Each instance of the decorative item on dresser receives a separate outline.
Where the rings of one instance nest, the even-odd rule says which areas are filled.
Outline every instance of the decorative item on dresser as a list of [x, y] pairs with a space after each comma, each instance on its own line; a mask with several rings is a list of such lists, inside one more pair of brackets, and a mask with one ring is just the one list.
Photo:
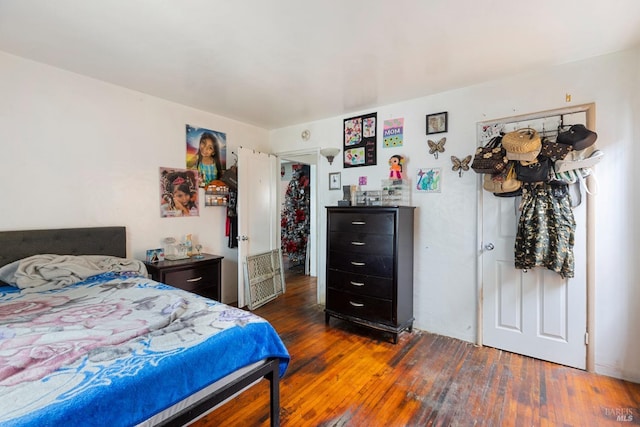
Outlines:
[[393, 334], [393, 342], [397, 343], [399, 333], [404, 330], [411, 332], [413, 324], [413, 239], [414, 207], [406, 206], [383, 206], [379, 207], [327, 207], [327, 294], [325, 320], [328, 325], [331, 316]]
[[164, 283], [217, 301], [221, 301], [221, 264], [223, 257], [221, 256], [202, 253], [202, 258], [197, 258], [193, 257], [185, 259], [175, 260], [168, 260], [152, 263], [146, 262], [145, 264], [152, 279], [158, 282]]

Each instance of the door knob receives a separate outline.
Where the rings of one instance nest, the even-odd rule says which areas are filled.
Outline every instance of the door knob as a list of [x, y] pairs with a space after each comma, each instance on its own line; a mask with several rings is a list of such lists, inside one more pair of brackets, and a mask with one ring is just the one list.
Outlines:
[[245, 235], [241, 235], [243, 236], [239, 236], [238, 235], [237, 240], [242, 241], [247, 241], [248, 239], [249, 238]]
[[493, 244], [491, 243], [489, 243], [485, 245], [485, 249], [488, 251], [490, 251], [494, 249], [495, 248]]

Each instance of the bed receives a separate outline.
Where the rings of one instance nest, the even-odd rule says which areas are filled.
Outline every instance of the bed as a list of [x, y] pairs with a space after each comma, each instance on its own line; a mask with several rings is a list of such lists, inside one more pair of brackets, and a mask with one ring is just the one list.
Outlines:
[[[274, 329], [267, 321], [251, 313], [153, 281], [136, 269], [136, 260], [126, 260], [126, 231], [124, 227], [15, 231], [0, 232], [0, 280], [0, 284], [0, 426], [52, 425], [186, 425], [265, 377], [270, 382], [270, 413], [272, 426], [279, 426], [279, 379], [286, 371], [289, 360], [287, 349]], [[44, 273], [53, 262], [56, 272], [71, 263], [71, 274], [86, 270], [75, 266], [78, 258], [84, 261], [92, 263], [109, 261], [109, 268], [87, 277], [80, 275], [69, 283]], [[35, 271], [46, 278], [42, 283], [29, 275]], [[6, 286], [11, 280], [21, 285]]]

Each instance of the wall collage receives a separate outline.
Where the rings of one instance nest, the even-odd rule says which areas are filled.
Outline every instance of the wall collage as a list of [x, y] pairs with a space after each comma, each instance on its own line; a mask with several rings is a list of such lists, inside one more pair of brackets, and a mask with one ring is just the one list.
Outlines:
[[205, 206], [226, 206], [228, 202], [228, 186], [221, 180], [223, 172], [227, 169], [227, 142], [225, 133], [198, 127], [186, 124], [186, 145], [185, 149], [186, 157], [185, 166], [180, 168], [160, 167], [160, 213], [162, 218], [192, 216], [199, 216], [200, 201], [198, 192], [198, 188], [205, 188]]
[[[344, 119], [343, 130], [344, 168], [375, 165], [377, 158], [377, 145], [376, 138], [377, 112]], [[411, 175], [406, 169], [407, 158], [401, 154], [393, 154], [388, 158], [389, 170], [388, 180], [383, 181], [383, 194], [396, 184], [414, 182], [413, 191], [424, 193], [438, 193], [442, 191], [442, 168], [432, 167], [420, 167], [415, 170], [415, 174]], [[449, 116], [447, 111], [426, 115], [426, 123], [427, 147], [430, 155], [437, 159], [440, 153], [446, 152], [446, 136], [441, 135], [448, 132], [449, 124]], [[403, 147], [404, 118], [396, 118], [383, 121], [383, 149], [389, 148], [394, 149]], [[451, 170], [458, 173], [459, 178], [464, 172], [469, 170], [472, 156], [468, 155], [460, 158], [456, 156], [450, 156], [452, 165]], [[358, 179], [358, 185], [367, 185], [367, 177], [363, 176]], [[340, 189], [334, 187], [330, 185], [330, 189]]]

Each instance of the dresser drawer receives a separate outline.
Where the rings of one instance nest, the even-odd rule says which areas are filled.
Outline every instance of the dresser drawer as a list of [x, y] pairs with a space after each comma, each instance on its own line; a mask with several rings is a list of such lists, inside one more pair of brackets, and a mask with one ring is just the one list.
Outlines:
[[388, 300], [351, 294], [351, 293], [334, 290], [329, 290], [327, 294], [327, 302], [326, 309], [334, 311], [358, 318], [374, 322], [380, 322], [389, 324], [394, 322], [393, 315], [393, 306], [392, 301]]
[[379, 234], [388, 234], [393, 235], [395, 230], [394, 213], [371, 213], [349, 212], [336, 212], [331, 215], [329, 223], [329, 231], [366, 233]]
[[182, 289], [192, 292], [201, 294], [200, 290], [216, 286], [217, 280], [217, 272], [209, 266], [203, 266], [180, 270], [168, 271], [164, 273], [164, 283]]
[[334, 250], [364, 254], [375, 254], [392, 256], [394, 249], [394, 242], [393, 235], [387, 234], [371, 234], [360, 232], [341, 232], [336, 231], [330, 232], [329, 239], [330, 250]]
[[360, 254], [351, 252], [337, 251], [330, 250], [328, 258], [328, 265], [333, 269], [354, 273], [382, 277], [393, 277], [394, 269], [394, 258], [390, 256], [371, 254]]
[[370, 296], [389, 300], [393, 298], [393, 280], [390, 278], [383, 278], [372, 276], [350, 273], [329, 269], [327, 279], [327, 287], [338, 290], [347, 291], [354, 294], [366, 296]]
[[199, 258], [191, 258], [179, 260], [168, 260], [157, 262], [146, 262], [145, 265], [153, 280], [163, 283], [219, 301], [221, 301], [221, 280], [222, 256], [214, 255], [205, 253]]

